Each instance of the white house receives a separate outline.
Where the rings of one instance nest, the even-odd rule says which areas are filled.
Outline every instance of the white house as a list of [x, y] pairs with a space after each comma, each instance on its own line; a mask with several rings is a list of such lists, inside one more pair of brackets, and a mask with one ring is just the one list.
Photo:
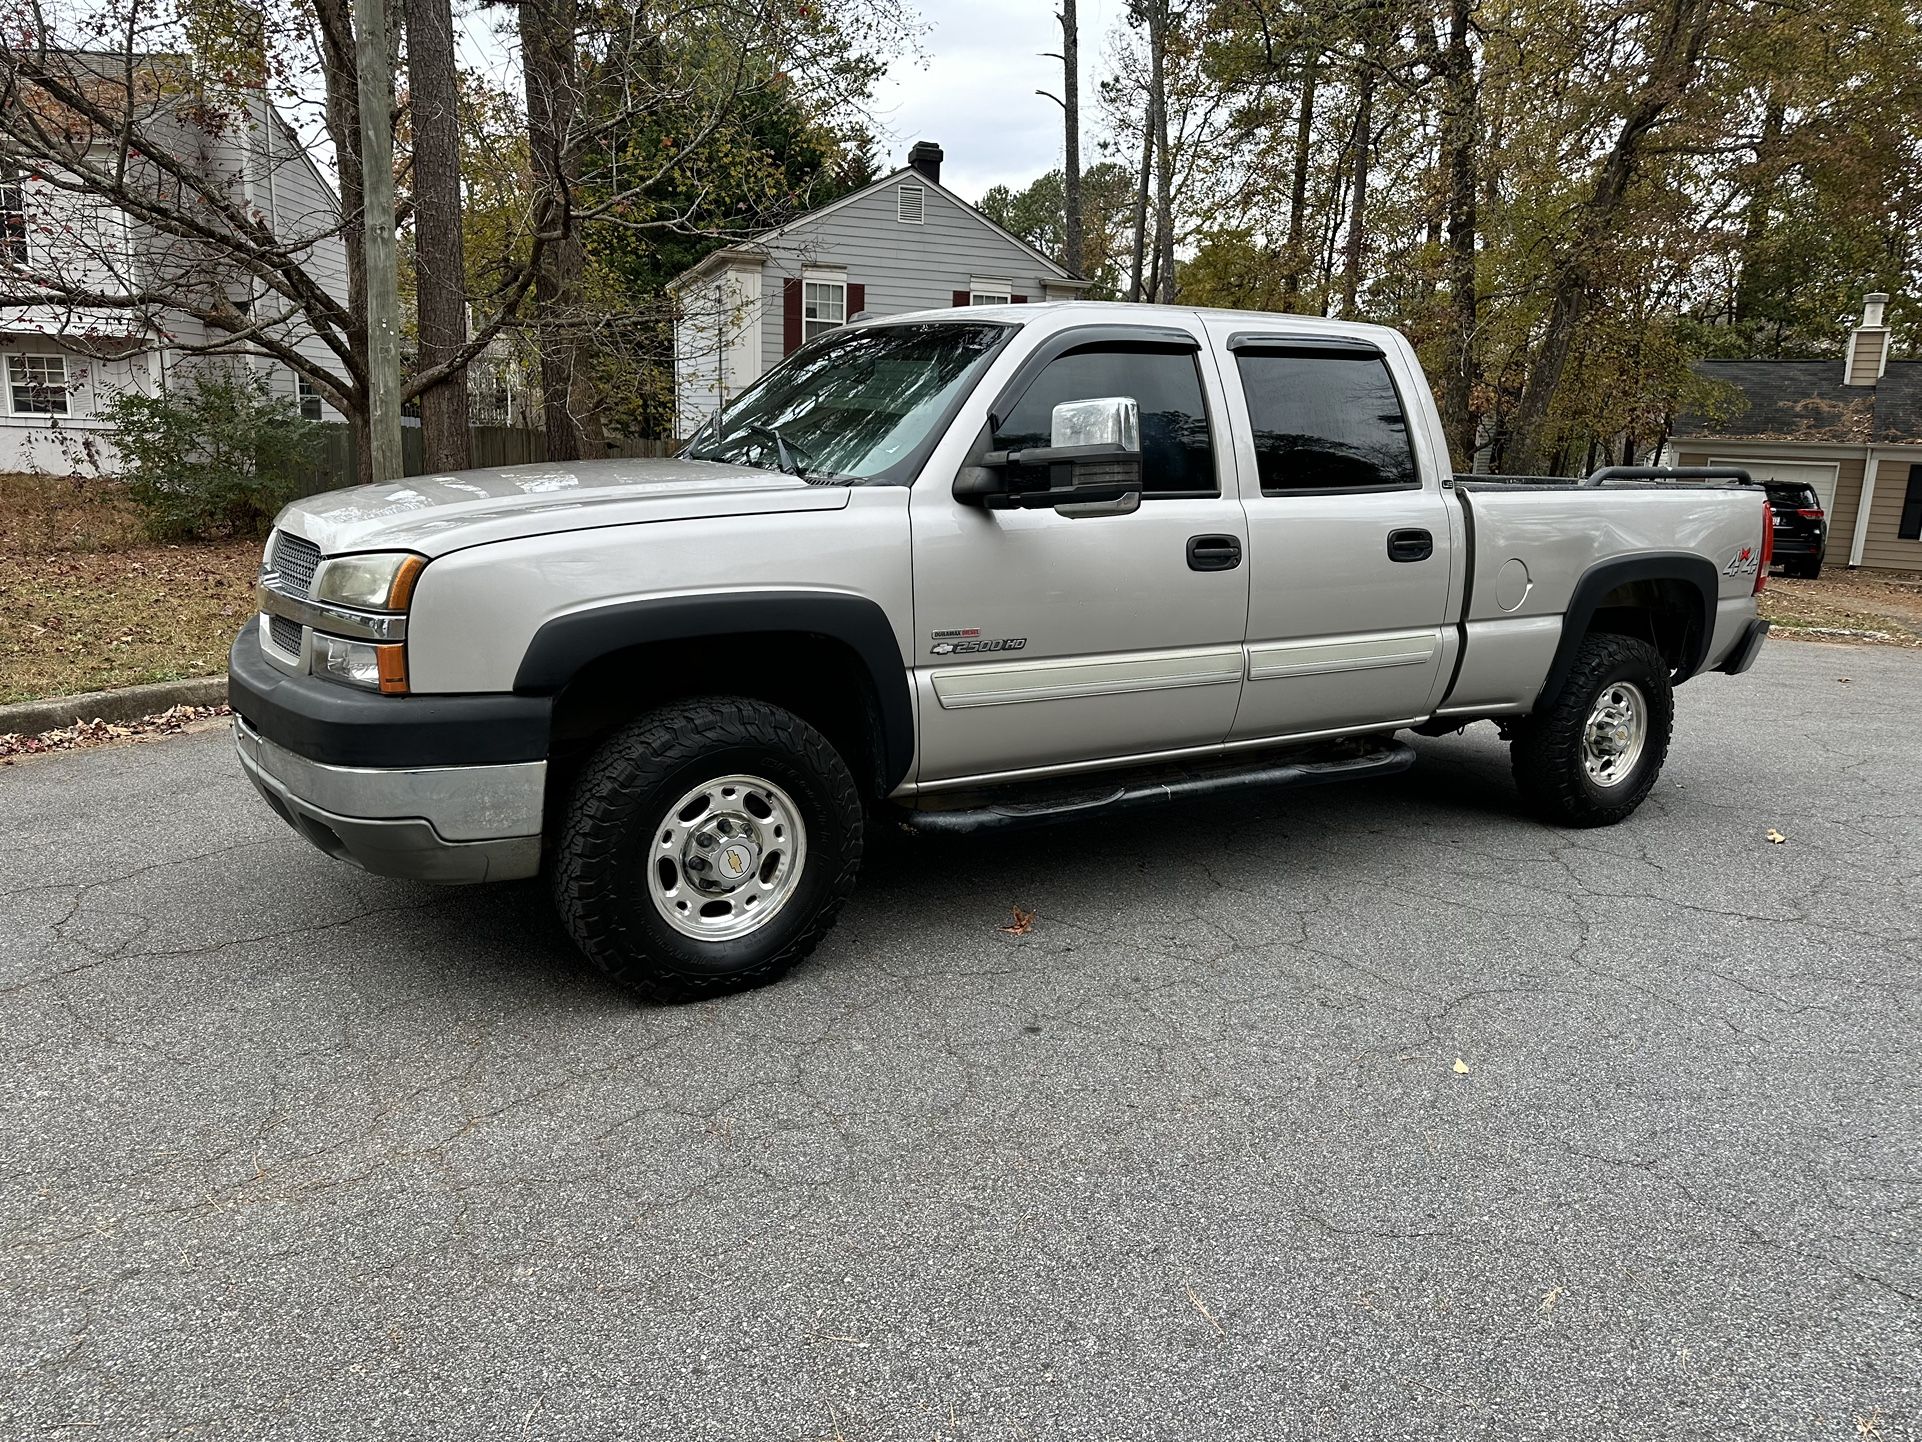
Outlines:
[[[191, 314], [154, 305], [94, 306], [75, 301], [76, 295], [129, 296], [157, 287], [176, 295], [184, 281], [205, 296], [222, 295], [239, 315], [281, 316], [287, 302], [206, 248], [155, 231], [94, 194], [70, 188], [73, 171], [44, 163], [0, 172], [0, 293], [45, 295], [44, 303], [0, 306], [0, 471], [111, 473], [116, 465], [110, 426], [99, 414], [113, 393], [131, 388], [152, 392], [223, 334]], [[223, 93], [219, 107], [190, 102], [190, 97], [156, 82], [129, 101], [123, 84], [117, 104], [138, 105], [144, 134], [164, 137], [168, 151], [292, 244], [306, 274], [343, 305], [347, 289], [339, 198], [287, 123], [260, 90]], [[313, 420], [342, 418], [285, 363], [262, 355], [243, 359]], [[330, 348], [310, 329], [291, 319], [269, 329], [302, 355], [337, 370]], [[108, 135], [88, 150], [90, 156], [117, 155], [117, 137]], [[186, 61], [154, 60], [155, 74], [177, 75]]]
[[861, 314], [885, 315], [946, 306], [1076, 298], [1091, 286], [940, 185], [942, 147], [923, 140], [912, 147], [905, 167], [794, 221], [713, 253], [669, 284], [676, 305], [675, 354], [677, 430], [688, 437], [718, 408], [800, 344]]

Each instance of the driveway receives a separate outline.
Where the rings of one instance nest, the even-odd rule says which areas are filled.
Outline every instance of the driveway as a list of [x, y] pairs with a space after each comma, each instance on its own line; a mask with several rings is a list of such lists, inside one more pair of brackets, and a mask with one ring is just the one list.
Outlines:
[[[680, 1010], [642, 1010], [573, 962], [535, 887], [457, 892], [367, 877], [307, 849], [252, 796], [220, 731], [0, 768], [0, 1079], [5, 1093], [0, 1431], [10, 1436], [871, 1439], [1914, 1437], [1922, 1433], [1922, 990], [1922, 654], [1777, 643], [1750, 677], [1687, 685], [1669, 769], [1643, 812], [1613, 831], [1562, 834], [1519, 819], [1492, 727], [1429, 743], [1408, 777], [1005, 839], [887, 845], [817, 958], [772, 990]], [[1039, 913], [1027, 936], [1000, 933], [1014, 904]]]

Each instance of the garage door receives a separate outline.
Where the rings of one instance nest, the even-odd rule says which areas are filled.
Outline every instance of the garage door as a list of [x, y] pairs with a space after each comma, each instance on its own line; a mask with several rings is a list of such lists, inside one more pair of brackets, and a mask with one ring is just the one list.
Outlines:
[[1807, 484], [1814, 488], [1825, 512], [1833, 513], [1839, 466], [1833, 463], [1722, 457], [1710, 459], [1709, 464], [1716, 466], [1736, 466], [1746, 469], [1755, 481], [1770, 481]]

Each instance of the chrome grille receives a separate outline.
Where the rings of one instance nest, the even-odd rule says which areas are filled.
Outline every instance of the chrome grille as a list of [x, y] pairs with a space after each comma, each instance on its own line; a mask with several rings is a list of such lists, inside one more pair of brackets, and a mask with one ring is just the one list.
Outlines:
[[286, 594], [301, 598], [309, 597], [314, 574], [321, 557], [319, 548], [311, 542], [281, 531], [275, 538], [269, 569], [278, 577], [279, 583], [275, 588]]
[[302, 626], [289, 618], [278, 615], [269, 615], [269, 630], [273, 643], [286, 653], [297, 656], [300, 652]]

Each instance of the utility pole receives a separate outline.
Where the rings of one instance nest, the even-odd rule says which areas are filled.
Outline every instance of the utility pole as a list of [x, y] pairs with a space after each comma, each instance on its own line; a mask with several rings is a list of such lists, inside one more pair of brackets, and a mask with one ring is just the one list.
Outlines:
[[354, 0], [363, 208], [363, 238], [368, 330], [367, 391], [372, 480], [376, 483], [400, 478], [404, 473], [400, 407], [399, 318], [396, 248], [392, 117], [394, 72], [383, 0]]

